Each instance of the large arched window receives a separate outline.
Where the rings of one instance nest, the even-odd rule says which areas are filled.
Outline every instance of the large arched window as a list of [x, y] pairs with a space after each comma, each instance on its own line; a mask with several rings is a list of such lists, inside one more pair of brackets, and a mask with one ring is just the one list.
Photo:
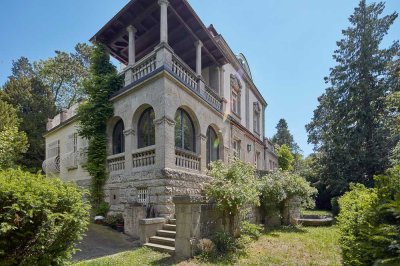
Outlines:
[[144, 111], [140, 117], [138, 124], [138, 148], [141, 148], [153, 145], [155, 145], [155, 129], [154, 122], [155, 116], [153, 108], [149, 107]]
[[182, 109], [178, 109], [175, 116], [175, 146], [179, 148], [194, 152], [195, 152], [195, 130], [194, 125], [190, 117], [187, 112]]
[[119, 120], [114, 127], [112, 141], [112, 148], [113, 154], [117, 154], [125, 152], [124, 128], [124, 124], [122, 120]]
[[207, 157], [207, 166], [211, 162], [219, 160], [219, 150], [220, 142], [216, 133], [214, 129], [210, 126], [207, 131], [207, 142], [206, 146], [207, 150], [206, 149]]

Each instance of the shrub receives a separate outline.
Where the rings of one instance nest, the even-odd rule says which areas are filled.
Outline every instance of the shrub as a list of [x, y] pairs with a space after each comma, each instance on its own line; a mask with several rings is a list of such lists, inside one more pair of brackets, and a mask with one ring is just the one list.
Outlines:
[[235, 252], [237, 248], [237, 246], [236, 239], [228, 233], [227, 233], [223, 231], [219, 231], [214, 234], [214, 235], [212, 239], [215, 245], [216, 250], [219, 254], [223, 254]]
[[215, 252], [215, 246], [211, 239], [201, 239], [198, 244], [198, 247], [200, 252], [200, 256], [203, 260], [207, 260], [213, 257]]
[[333, 216], [337, 216], [338, 215], [340, 210], [339, 205], [339, 201], [338, 203], [339, 197], [333, 197], [331, 200], [331, 211], [333, 215]]
[[340, 244], [342, 251], [344, 265], [400, 265], [400, 167], [387, 171], [387, 175], [375, 176], [375, 188], [367, 188], [361, 184], [351, 185], [351, 190], [339, 199], [340, 212], [337, 219], [339, 228], [341, 232]]
[[313, 208], [315, 205], [314, 197], [318, 191], [308, 183], [305, 179], [298, 175], [287, 171], [283, 171], [279, 170], [262, 177], [259, 190], [260, 189], [262, 197], [262, 203], [266, 209], [276, 208], [280, 208], [281, 203], [285, 200], [296, 196], [300, 198], [302, 202], [302, 206], [306, 208]]
[[118, 214], [111, 214], [107, 215], [106, 220], [105, 218], [105, 223], [110, 226], [114, 228], [115, 228], [117, 224], [125, 223], [124, 222], [123, 215], [120, 213], [116, 213]]
[[87, 228], [89, 205], [82, 200], [85, 194], [73, 185], [64, 183], [58, 179], [50, 179], [38, 174], [33, 174], [19, 170], [0, 171], [0, 265], [59, 265], [70, 258], [75, 249], [74, 245], [81, 239], [84, 232]]
[[240, 227], [241, 233], [250, 237], [253, 239], [258, 239], [262, 234], [262, 230], [263, 230], [261, 226], [250, 223], [246, 221], [242, 221], [244, 222], [241, 222]]
[[212, 162], [210, 171], [208, 173], [212, 178], [210, 183], [206, 186], [205, 190], [208, 197], [215, 199], [217, 206], [229, 220], [229, 232], [233, 237], [237, 228], [235, 223], [235, 219], [239, 214], [242, 208], [247, 205], [259, 205], [259, 200], [258, 183], [255, 177], [255, 167], [240, 160], [235, 159], [227, 165], [220, 161]]

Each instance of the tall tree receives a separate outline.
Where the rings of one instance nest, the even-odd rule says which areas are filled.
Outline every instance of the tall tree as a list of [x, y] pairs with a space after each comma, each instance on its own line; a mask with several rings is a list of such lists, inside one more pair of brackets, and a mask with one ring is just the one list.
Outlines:
[[21, 121], [19, 128], [27, 134], [29, 147], [27, 151], [17, 163], [24, 167], [36, 171], [40, 169], [45, 156], [45, 151], [43, 135], [46, 131], [47, 118], [55, 116], [55, 107], [52, 101], [51, 93], [48, 88], [38, 80], [32, 67], [28, 59], [22, 57], [13, 63], [12, 74], [4, 85], [0, 96], [2, 100], [12, 105], [17, 110], [17, 114]]
[[14, 167], [16, 163], [27, 150], [27, 138], [25, 132], [20, 132], [18, 128], [20, 120], [17, 116], [16, 110], [9, 104], [1, 100], [0, 101], [0, 169], [4, 169]]
[[315, 144], [315, 149], [320, 155], [318, 159], [321, 166], [321, 180], [332, 196], [339, 195], [346, 191], [350, 182], [357, 182], [372, 186], [374, 174], [382, 173], [389, 165], [389, 155], [393, 145], [392, 135], [385, 122], [388, 117], [385, 111], [385, 97], [394, 90], [390, 78], [390, 71], [388, 67], [393, 61], [399, 50], [399, 45], [397, 41], [385, 49], [381, 48], [381, 42], [398, 15], [394, 13], [383, 17], [384, 3], [374, 3], [367, 5], [365, 0], [361, 0], [354, 12], [349, 19], [351, 26], [342, 31], [344, 38], [337, 42], [338, 48], [334, 53], [333, 57], [338, 64], [330, 70], [330, 76], [324, 79], [331, 85], [319, 99], [319, 105], [315, 111], [312, 121], [306, 126], [309, 136], [309, 142]]
[[69, 53], [61, 51], [56, 51], [56, 56], [45, 60], [41, 60], [35, 63], [35, 71], [42, 82], [49, 87], [52, 93], [53, 99], [58, 109], [69, 108], [81, 98], [85, 96], [85, 93], [83, 89], [83, 81], [89, 77], [89, 65], [90, 55], [92, 51], [92, 47], [83, 43], [79, 43], [75, 46], [75, 50], [73, 53]]
[[292, 153], [297, 154], [295, 153], [300, 153], [301, 151], [298, 145], [294, 140], [293, 136], [290, 132], [288, 128], [288, 125], [285, 119], [280, 119], [276, 127], [277, 133], [272, 137], [271, 141], [276, 145], [282, 146], [283, 145], [287, 145], [290, 149]]

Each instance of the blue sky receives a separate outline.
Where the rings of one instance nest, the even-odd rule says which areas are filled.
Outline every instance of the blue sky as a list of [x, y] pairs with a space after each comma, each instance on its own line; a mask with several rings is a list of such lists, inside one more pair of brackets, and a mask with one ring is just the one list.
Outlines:
[[[307, 134], [304, 127], [311, 119], [318, 102], [317, 97], [323, 93], [326, 87], [322, 77], [328, 75], [330, 67], [335, 66], [331, 56], [336, 48], [336, 43], [341, 37], [341, 30], [349, 26], [348, 19], [359, 0], [336, 0], [332, 1], [310, 0], [253, 0], [249, 1], [235, 0], [188, 0], [206, 25], [213, 24], [229, 43], [234, 52], [243, 52], [248, 59], [255, 83], [269, 104], [266, 113], [266, 136], [271, 137], [275, 132], [275, 126], [280, 118], [285, 118], [294, 137], [306, 155], [312, 152], [312, 146], [307, 144]], [[72, 51], [75, 44], [79, 42], [85, 42], [128, 2], [127, 0], [71, 0], [65, 1], [43, 0], [28, 1], [24, 0], [1, 0], [0, 5], [1, 14], [0, 22], [2, 26], [0, 44], [0, 84], [4, 83], [10, 74], [11, 62], [21, 56], [26, 56], [32, 61], [47, 58], [54, 55], [54, 50]], [[392, 27], [384, 43], [388, 44], [396, 39], [400, 39], [400, 18]], [[386, 13], [400, 10], [400, 0], [386, 0]]]

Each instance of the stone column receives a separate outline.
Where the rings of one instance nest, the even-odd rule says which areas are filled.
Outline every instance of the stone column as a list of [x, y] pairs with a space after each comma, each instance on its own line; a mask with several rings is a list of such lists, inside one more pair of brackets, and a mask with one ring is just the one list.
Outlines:
[[175, 168], [175, 121], [171, 118], [165, 116], [161, 118], [156, 120], [155, 119], [156, 131], [156, 162], [157, 168]]
[[136, 132], [132, 129], [127, 129], [122, 133], [124, 133], [125, 141], [125, 174], [129, 176], [132, 170], [132, 158], [133, 144], [133, 140], [135, 133]]
[[135, 64], [135, 34], [137, 31], [135, 27], [131, 25], [127, 27], [127, 29], [129, 37], [129, 41], [128, 54], [129, 64], [130, 66]]
[[207, 136], [202, 134], [200, 136], [200, 148], [201, 166], [201, 173], [203, 173], [205, 174], [207, 170]]
[[196, 51], [196, 73], [198, 77], [201, 77], [202, 73], [202, 47], [203, 45], [201, 41], [199, 40], [198, 39], [195, 43]]
[[167, 0], [159, 0], [158, 3], [160, 6], [161, 11], [160, 14], [160, 43], [168, 43], [168, 12], [167, 7], [168, 9], [169, 1]]

